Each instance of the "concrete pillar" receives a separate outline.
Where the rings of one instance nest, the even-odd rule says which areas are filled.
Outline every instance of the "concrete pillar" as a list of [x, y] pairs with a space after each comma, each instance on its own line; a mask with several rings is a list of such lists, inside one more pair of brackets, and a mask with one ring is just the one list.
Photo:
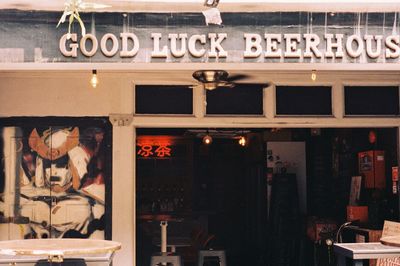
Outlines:
[[135, 107], [135, 97], [134, 84], [129, 76], [124, 76], [115, 81], [120, 91], [119, 98], [118, 114], [110, 114], [109, 118], [113, 126], [113, 154], [112, 177], [112, 240], [117, 241], [122, 243], [122, 249], [116, 253], [113, 261], [113, 265], [135, 266], [136, 262], [136, 189], [135, 167], [136, 131], [133, 122], [133, 114]]
[[113, 155], [112, 178], [112, 240], [117, 241], [122, 243], [122, 249], [117, 252], [113, 261], [115, 265], [134, 266], [136, 261], [135, 246], [135, 234], [136, 230], [135, 217], [136, 213], [135, 204], [135, 158], [134, 160], [136, 135], [134, 126], [132, 124], [132, 115], [111, 115], [110, 120], [113, 124]]

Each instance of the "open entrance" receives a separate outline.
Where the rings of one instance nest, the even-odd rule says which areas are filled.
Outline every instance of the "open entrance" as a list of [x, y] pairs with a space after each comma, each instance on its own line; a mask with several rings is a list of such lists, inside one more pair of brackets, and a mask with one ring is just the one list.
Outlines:
[[[397, 128], [343, 128], [303, 129], [296, 128], [250, 129], [152, 129], [137, 129], [136, 201], [137, 211], [137, 265], [149, 265], [152, 254], [159, 252], [162, 244], [160, 222], [168, 222], [166, 246], [168, 251], [174, 250], [183, 258], [185, 265], [197, 265], [198, 251], [202, 249], [225, 250], [228, 265], [308, 265], [337, 265], [328, 240], [335, 241], [337, 227], [347, 221], [353, 221], [363, 230], [380, 231], [384, 220], [398, 219], [397, 184], [392, 179], [392, 167], [397, 165]], [[356, 241], [350, 231], [345, 236], [351, 241]], [[218, 265], [211, 259], [208, 265]], [[359, 186], [353, 186], [360, 180]]]

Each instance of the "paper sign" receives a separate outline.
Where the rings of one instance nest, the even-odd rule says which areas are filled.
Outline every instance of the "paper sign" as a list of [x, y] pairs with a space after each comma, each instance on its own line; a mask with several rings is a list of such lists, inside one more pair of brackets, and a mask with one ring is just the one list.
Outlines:
[[[388, 221], [385, 221], [382, 233], [382, 237], [391, 236], [400, 235], [400, 223]], [[378, 259], [376, 265], [379, 266], [400, 266], [400, 258], [393, 258], [389, 259]]]
[[385, 221], [382, 233], [382, 237], [393, 236], [400, 235], [400, 223], [396, 222], [389, 221]]
[[220, 16], [220, 11], [216, 8], [211, 8], [202, 12], [205, 18], [206, 22], [207, 25], [212, 24], [221, 25], [222, 23], [221, 14]]
[[392, 181], [398, 181], [398, 167], [396, 166], [397, 167], [392, 167]]

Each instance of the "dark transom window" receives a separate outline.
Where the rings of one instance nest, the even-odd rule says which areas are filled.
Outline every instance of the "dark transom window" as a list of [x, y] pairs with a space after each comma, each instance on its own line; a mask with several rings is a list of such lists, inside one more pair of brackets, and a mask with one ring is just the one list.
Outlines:
[[345, 115], [399, 115], [399, 87], [395, 86], [345, 86]]
[[276, 115], [331, 115], [332, 113], [331, 87], [325, 86], [276, 86]]
[[176, 86], [154, 85], [137, 85], [135, 91], [136, 95], [135, 100], [135, 110], [136, 114], [193, 114], [193, 93], [192, 89], [188, 86]]
[[221, 87], [211, 91], [206, 92], [207, 105], [206, 112], [207, 114], [224, 115], [263, 115], [263, 89], [264, 85], [260, 84], [238, 84], [232, 88], [227, 88]]

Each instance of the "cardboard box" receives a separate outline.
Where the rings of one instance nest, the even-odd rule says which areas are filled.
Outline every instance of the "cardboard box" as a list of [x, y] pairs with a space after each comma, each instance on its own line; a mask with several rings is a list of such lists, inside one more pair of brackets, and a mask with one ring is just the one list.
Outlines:
[[356, 233], [355, 231], [355, 241], [356, 243], [375, 242], [379, 242], [382, 235], [382, 230], [375, 230], [362, 228], [358, 228], [357, 231]]
[[368, 222], [368, 206], [347, 206], [347, 221], [358, 221], [363, 224], [369, 223]]
[[378, 150], [371, 150], [367, 151], [358, 153], [359, 173], [365, 177], [364, 184], [365, 188], [386, 188], [385, 165], [385, 158], [384, 151]]
[[[355, 230], [353, 230], [355, 235], [355, 241], [356, 243], [375, 242], [379, 242], [382, 235], [382, 230], [374, 230], [362, 228], [358, 228]], [[370, 259], [369, 262], [369, 266], [376, 266], [377, 262], [377, 260], [375, 259]]]
[[327, 234], [335, 232], [337, 229], [337, 224], [333, 221], [329, 219], [321, 219], [314, 217], [310, 218], [309, 218], [308, 222], [307, 231], [307, 236], [312, 240], [316, 242], [317, 241], [321, 240], [321, 233], [323, 234]]

